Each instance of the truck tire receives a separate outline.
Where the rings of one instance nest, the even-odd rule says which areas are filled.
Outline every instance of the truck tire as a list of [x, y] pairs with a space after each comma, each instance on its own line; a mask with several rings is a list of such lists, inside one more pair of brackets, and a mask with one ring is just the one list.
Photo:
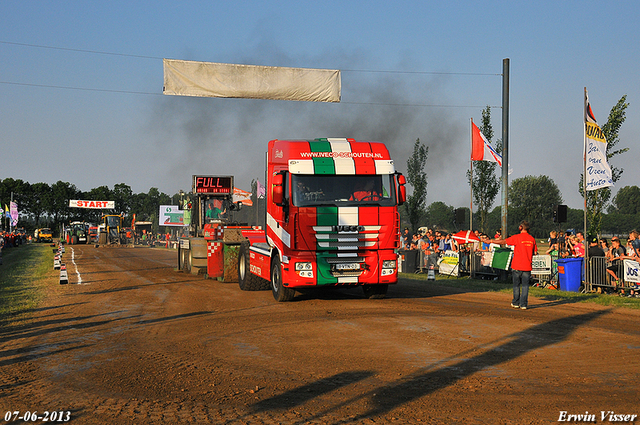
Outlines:
[[78, 243], [78, 236], [75, 235], [71, 237], [71, 244], [73, 245], [77, 245]]
[[205, 239], [201, 238], [195, 238], [190, 240], [190, 259], [191, 273], [196, 275], [201, 274], [206, 274], [207, 270], [207, 243]]
[[250, 243], [247, 241], [241, 243], [238, 254], [238, 280], [240, 289], [246, 291], [251, 291], [268, 290], [270, 287], [270, 282], [250, 272]]
[[369, 299], [381, 299], [385, 298], [388, 288], [388, 284], [375, 284], [373, 285], [363, 285], [363, 289], [365, 297]]
[[295, 295], [295, 290], [283, 286], [282, 279], [282, 271], [281, 264], [279, 258], [276, 253], [275, 259], [273, 257], [271, 268], [271, 286], [273, 295], [275, 300], [279, 302], [283, 302], [292, 300]]
[[107, 243], [107, 234], [103, 232], [102, 231], [99, 235], [98, 240], [98, 244], [101, 245], [106, 245]]
[[191, 270], [191, 261], [190, 263], [191, 257], [191, 253], [190, 249], [182, 249], [181, 251], [182, 259], [181, 264], [182, 262], [182, 270], [186, 272], [190, 272]]

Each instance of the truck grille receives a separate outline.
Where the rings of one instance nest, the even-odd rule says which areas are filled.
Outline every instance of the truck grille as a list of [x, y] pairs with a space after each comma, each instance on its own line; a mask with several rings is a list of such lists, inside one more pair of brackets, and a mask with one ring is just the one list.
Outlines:
[[315, 234], [317, 246], [319, 250], [357, 250], [363, 248], [376, 248], [379, 238], [379, 232], [382, 226], [313, 226]]

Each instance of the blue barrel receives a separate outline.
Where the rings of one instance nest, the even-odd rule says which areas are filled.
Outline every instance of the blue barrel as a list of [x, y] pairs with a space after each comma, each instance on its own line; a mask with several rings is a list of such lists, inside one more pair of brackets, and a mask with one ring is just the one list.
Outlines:
[[579, 292], [581, 283], [583, 258], [579, 257], [577, 258], [566, 258], [554, 260], [557, 264], [560, 290], [574, 292]]

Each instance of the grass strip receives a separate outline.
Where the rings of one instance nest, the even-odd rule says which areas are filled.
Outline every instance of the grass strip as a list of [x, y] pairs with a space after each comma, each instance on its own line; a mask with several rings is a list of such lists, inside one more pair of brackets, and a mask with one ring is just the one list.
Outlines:
[[[548, 301], [558, 301], [566, 303], [573, 303], [577, 302], [599, 304], [597, 305], [608, 306], [625, 307], [635, 309], [640, 309], [640, 298], [630, 298], [613, 294], [581, 293], [556, 290], [534, 287], [530, 287], [529, 295]], [[400, 279], [424, 281], [420, 283], [459, 288], [477, 292], [502, 292], [511, 294], [513, 290], [512, 281], [497, 281], [476, 279], [472, 279], [468, 277], [452, 277], [437, 275], [435, 281], [429, 281], [426, 274], [399, 273]]]
[[56, 272], [53, 268], [53, 248], [47, 244], [27, 244], [17, 247], [3, 250], [3, 263], [0, 267], [0, 326], [10, 325], [23, 318], [25, 314], [36, 308], [44, 296], [42, 289], [48, 281], [55, 277]]

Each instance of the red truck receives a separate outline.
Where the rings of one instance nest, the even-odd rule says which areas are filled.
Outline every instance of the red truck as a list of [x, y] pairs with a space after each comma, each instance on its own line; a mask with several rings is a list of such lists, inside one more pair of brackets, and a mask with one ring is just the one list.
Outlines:
[[328, 138], [312, 140], [272, 140], [268, 144], [266, 186], [266, 228], [263, 232], [251, 231], [243, 232], [247, 240], [241, 243], [238, 254], [238, 276], [240, 288], [244, 290], [271, 289], [276, 301], [288, 301], [293, 298], [297, 289], [326, 286], [362, 286], [367, 298], [382, 298], [387, 294], [388, 285], [397, 283], [398, 275], [396, 250], [399, 246], [400, 222], [398, 206], [406, 201], [405, 176], [396, 172], [387, 148], [383, 143]]

